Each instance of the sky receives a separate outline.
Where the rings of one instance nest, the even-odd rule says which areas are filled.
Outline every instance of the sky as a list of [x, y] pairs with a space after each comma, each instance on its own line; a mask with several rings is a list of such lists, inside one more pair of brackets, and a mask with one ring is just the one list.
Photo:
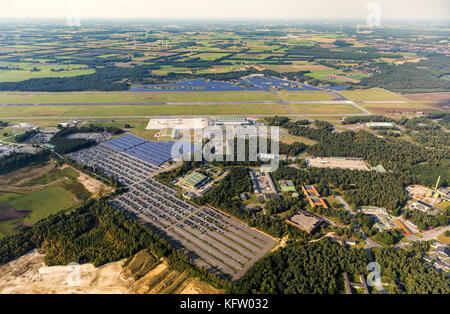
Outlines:
[[[0, 0], [0, 17], [39, 18], [65, 18], [78, 12], [81, 19], [98, 18], [156, 18], [179, 19], [243, 19], [247, 18], [264, 19], [366, 19], [368, 15], [373, 14], [379, 9], [381, 19], [443, 19], [450, 20], [450, 0], [307, 0]], [[367, 5], [373, 2], [377, 3], [370, 10]]]

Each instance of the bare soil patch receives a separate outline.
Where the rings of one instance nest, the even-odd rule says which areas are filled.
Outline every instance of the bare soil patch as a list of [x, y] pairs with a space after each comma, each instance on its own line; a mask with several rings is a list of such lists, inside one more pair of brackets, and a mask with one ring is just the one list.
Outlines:
[[30, 215], [31, 211], [18, 211], [11, 207], [9, 204], [5, 203], [0, 203], [0, 222], [5, 221], [7, 221], [15, 219], [28, 217]]

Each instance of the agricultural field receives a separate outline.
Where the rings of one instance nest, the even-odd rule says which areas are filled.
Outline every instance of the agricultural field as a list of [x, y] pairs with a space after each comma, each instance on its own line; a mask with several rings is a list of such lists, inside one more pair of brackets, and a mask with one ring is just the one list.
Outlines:
[[50, 164], [42, 167], [25, 168], [0, 177], [0, 237], [12, 234], [24, 226], [29, 226], [50, 215], [55, 214], [87, 199], [91, 197], [99, 197], [112, 190], [101, 183], [89, 177], [70, 167], [58, 168], [54, 168]]
[[83, 65], [79, 64], [56, 64], [34, 63], [28, 63], [24, 62], [20, 63], [13, 63], [0, 61], [0, 82], [16, 82], [36, 78], [42, 78], [53, 77], [57, 78], [66, 77], [71, 77], [92, 74], [96, 71]]

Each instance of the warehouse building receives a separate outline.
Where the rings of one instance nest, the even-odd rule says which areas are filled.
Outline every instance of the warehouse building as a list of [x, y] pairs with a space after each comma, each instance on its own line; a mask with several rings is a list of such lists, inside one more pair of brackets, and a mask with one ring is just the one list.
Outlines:
[[183, 178], [181, 182], [184, 185], [193, 188], [199, 188], [205, 184], [207, 182], [208, 178], [208, 177], [198, 172], [196, 172], [194, 171]]
[[294, 183], [293, 184], [292, 180], [281, 180], [279, 181], [281, 188], [282, 192], [296, 192], [296, 189]]
[[215, 117], [214, 124], [217, 125], [227, 125], [231, 126], [244, 125], [250, 125], [252, 124], [250, 121], [243, 117], [217, 117], [216, 119]]
[[314, 215], [305, 211], [299, 210], [292, 215], [292, 216], [287, 219], [286, 218], [286, 222], [310, 234], [314, 232], [322, 225], [323, 221]]

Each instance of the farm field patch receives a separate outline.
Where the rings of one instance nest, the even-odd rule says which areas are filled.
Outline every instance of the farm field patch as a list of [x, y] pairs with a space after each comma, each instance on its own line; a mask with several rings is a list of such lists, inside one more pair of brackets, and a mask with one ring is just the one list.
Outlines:
[[[34, 78], [57, 77], [70, 77], [91, 74], [96, 71], [92, 69], [87, 69], [84, 65], [68, 64], [52, 64], [30, 63], [13, 63], [0, 61], [0, 68], [4, 67], [8, 67], [11, 69], [0, 69], [0, 82], [16, 82]], [[56, 71], [52, 71], [53, 68]]]
[[361, 113], [361, 111], [351, 105], [342, 103], [343, 104], [289, 104], [288, 106], [294, 114], [344, 114]]

